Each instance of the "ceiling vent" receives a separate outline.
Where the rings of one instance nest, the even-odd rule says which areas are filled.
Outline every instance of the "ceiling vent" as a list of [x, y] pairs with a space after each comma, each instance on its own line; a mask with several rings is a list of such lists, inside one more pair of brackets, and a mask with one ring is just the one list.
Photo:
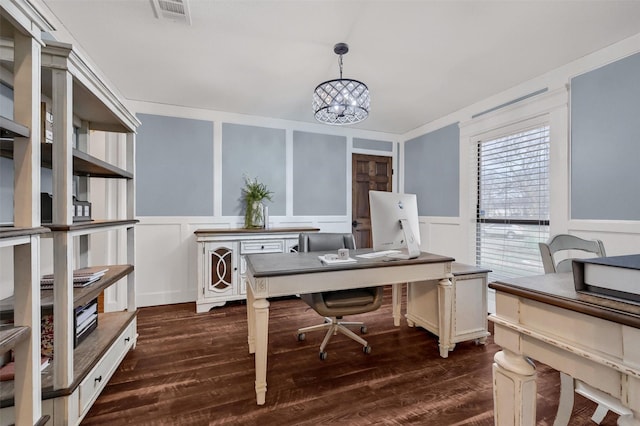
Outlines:
[[162, 20], [168, 20], [178, 22], [184, 22], [191, 26], [191, 19], [187, 0], [151, 0], [151, 1], [156, 18]]

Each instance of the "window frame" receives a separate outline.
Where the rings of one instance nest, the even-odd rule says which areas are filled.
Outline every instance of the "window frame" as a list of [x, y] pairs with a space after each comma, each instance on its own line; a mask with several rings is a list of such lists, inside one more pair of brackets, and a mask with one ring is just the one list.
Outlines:
[[[476, 134], [469, 139], [470, 145], [468, 146], [471, 152], [470, 156], [473, 181], [473, 189], [470, 193], [471, 198], [469, 206], [472, 210], [470, 217], [472, 224], [472, 239], [474, 262], [486, 266], [481, 264], [480, 242], [482, 237], [481, 230], [481, 224], [497, 224], [539, 226], [546, 226], [548, 237], [551, 220], [551, 179], [552, 125], [551, 120], [548, 114], [543, 114], [532, 118], [515, 121], [507, 125]], [[481, 143], [495, 140], [542, 127], [548, 127], [549, 136], [548, 149], [549, 162], [548, 167], [548, 196], [549, 210], [547, 219], [514, 219], [480, 218], [480, 192], [481, 188], [480, 169], [480, 155]], [[501, 275], [499, 271], [491, 272], [492, 280], [497, 276]], [[538, 266], [541, 274], [543, 272], [541, 259]], [[523, 276], [528, 274], [523, 271]]]

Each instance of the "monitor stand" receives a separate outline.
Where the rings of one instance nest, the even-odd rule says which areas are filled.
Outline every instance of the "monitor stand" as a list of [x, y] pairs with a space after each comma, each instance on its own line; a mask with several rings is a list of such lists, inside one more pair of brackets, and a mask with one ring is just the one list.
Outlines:
[[421, 252], [418, 244], [413, 233], [408, 220], [404, 219], [399, 219], [400, 226], [404, 234], [408, 253], [400, 253], [387, 255], [387, 257], [395, 258], [400, 259], [411, 259], [419, 257]]

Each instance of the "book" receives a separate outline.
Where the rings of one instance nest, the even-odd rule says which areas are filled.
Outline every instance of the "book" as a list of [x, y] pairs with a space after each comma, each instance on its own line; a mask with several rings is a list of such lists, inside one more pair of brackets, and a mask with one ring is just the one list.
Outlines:
[[[99, 267], [87, 267], [78, 269], [73, 272], [73, 281], [74, 287], [84, 287], [102, 278], [109, 268]], [[41, 289], [52, 289], [53, 287], [54, 278], [53, 274], [46, 274], [41, 277]]]
[[[101, 266], [94, 266], [92, 267], [86, 267], [74, 270], [73, 273], [74, 279], [82, 280], [88, 278], [86, 277], [100, 276], [104, 275], [108, 270], [108, 268]], [[42, 279], [53, 279], [54, 275], [52, 274], [46, 274], [42, 276]]]
[[97, 328], [98, 318], [98, 308], [97, 297], [86, 304], [78, 307], [74, 309], [74, 313], [75, 317], [74, 324], [75, 331], [74, 348], [78, 346], [91, 332]]
[[580, 259], [573, 259], [572, 265], [575, 289], [580, 292], [595, 293], [629, 301], [640, 302], [640, 254]]
[[92, 302], [88, 305], [86, 305], [80, 308], [77, 308], [76, 314], [76, 318], [77, 328], [81, 328], [86, 321], [92, 317], [97, 316], [97, 303]]
[[[73, 285], [74, 288], [80, 288], [85, 287], [101, 279], [103, 276], [97, 276], [92, 278], [83, 280], [74, 280]], [[46, 290], [53, 289], [53, 279], [49, 280], [41, 280], [41, 288]]]
[[[0, 381], [9, 381], [14, 380], [15, 376], [15, 362], [11, 361], [6, 364], [0, 368]], [[50, 360], [48, 357], [41, 357], [41, 362], [40, 371], [44, 370], [49, 364]]]
[[329, 265], [335, 265], [344, 264], [355, 263], [358, 261], [355, 259], [350, 257], [347, 259], [340, 259], [336, 257], [333, 257], [337, 255], [320, 255], [318, 257], [322, 263]]

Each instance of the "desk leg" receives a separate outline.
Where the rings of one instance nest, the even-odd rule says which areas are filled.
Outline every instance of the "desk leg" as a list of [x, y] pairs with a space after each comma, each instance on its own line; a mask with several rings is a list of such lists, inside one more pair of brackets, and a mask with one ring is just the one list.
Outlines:
[[255, 298], [249, 284], [246, 288], [247, 300], [246, 304], [247, 308], [248, 339], [249, 353], [251, 354], [255, 353], [255, 315], [253, 307]]
[[439, 311], [438, 316], [439, 342], [440, 356], [447, 359], [449, 351], [454, 350], [455, 344], [451, 344], [452, 311], [453, 296], [452, 293], [452, 283], [448, 277], [439, 281], [438, 292], [438, 305]]
[[494, 424], [501, 426], [534, 426], [536, 418], [536, 376], [535, 367], [529, 359], [507, 350], [502, 350], [494, 355], [493, 375]]
[[267, 358], [268, 336], [269, 306], [269, 302], [265, 299], [256, 299], [253, 303], [253, 307], [255, 319], [255, 370], [256, 376], [255, 385], [257, 404], [264, 405], [266, 396], [267, 386], [266, 378]]
[[401, 301], [403, 285], [402, 283], [392, 284], [392, 301], [394, 324], [396, 327], [400, 326], [401, 314]]

